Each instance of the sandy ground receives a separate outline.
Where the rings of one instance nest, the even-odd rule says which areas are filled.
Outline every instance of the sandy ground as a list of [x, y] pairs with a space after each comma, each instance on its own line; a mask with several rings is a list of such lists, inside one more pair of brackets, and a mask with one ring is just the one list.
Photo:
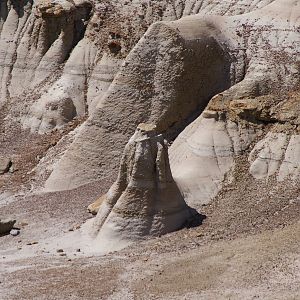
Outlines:
[[300, 299], [300, 253], [299, 248], [300, 222], [281, 228], [249, 236], [242, 235], [234, 239], [224, 239], [214, 240], [210, 237], [202, 237], [198, 229], [191, 229], [172, 234], [162, 238], [141, 243], [119, 252], [110, 254], [102, 257], [96, 256], [87, 256], [79, 253], [79, 258], [74, 258], [74, 253], [69, 253], [64, 257], [60, 257], [58, 253], [39, 253], [39, 244], [29, 246], [32, 256], [23, 258], [12, 250], [1, 251], [0, 274], [0, 283], [1, 299]]
[[[182, 230], [162, 237], [135, 244], [124, 250], [102, 256], [90, 254], [83, 249], [80, 240], [73, 238], [79, 236], [81, 224], [91, 217], [86, 211], [86, 207], [107, 190], [112, 182], [113, 178], [93, 183], [72, 191], [45, 194], [32, 192], [30, 183], [33, 178], [30, 168], [35, 164], [31, 155], [21, 155], [24, 150], [23, 138], [19, 137], [20, 143], [14, 142], [14, 155], [19, 158], [21, 170], [3, 177], [0, 189], [0, 215], [15, 217], [21, 234], [15, 238], [9, 235], [0, 237], [0, 300], [27, 299], [201, 299], [300, 299], [300, 183], [284, 182], [278, 185], [274, 178], [269, 178], [268, 182], [256, 181], [248, 174], [247, 154], [237, 158], [238, 163], [231, 177], [236, 179], [231, 182], [224, 182], [224, 188], [211, 204], [200, 208], [200, 212], [206, 217], [201, 226]], [[26, 143], [26, 152], [44, 155], [58, 133], [41, 138], [28, 136]], [[0, 145], [0, 153], [12, 152], [8, 135]], [[64, 252], [56, 252], [62, 248]]]
[[1, 237], [0, 256], [0, 299], [300, 299], [300, 224], [299, 219], [300, 205], [298, 200], [291, 201], [292, 191], [288, 190], [286, 199], [270, 198], [260, 186], [260, 192], [256, 191], [257, 198], [252, 198], [251, 193], [255, 192], [254, 188], [247, 191], [248, 197], [239, 197], [240, 189], [234, 189], [234, 183], [221, 193], [213, 204], [201, 208], [206, 218], [201, 226], [182, 230], [165, 236], [133, 245], [121, 251], [102, 256], [92, 255], [78, 250], [80, 243], [73, 244], [73, 248], [63, 249], [65, 257], [56, 251], [62, 247], [58, 242], [53, 248], [53, 242], [66, 240], [72, 245], [72, 229], [79, 232], [75, 227], [91, 217], [86, 211], [86, 206], [110, 184], [98, 182], [80, 189], [68, 192], [13, 197], [10, 201], [2, 202], [1, 213], [14, 212], [19, 224], [28, 223], [25, 227], [21, 225], [21, 233], [18, 237], [7, 236]]

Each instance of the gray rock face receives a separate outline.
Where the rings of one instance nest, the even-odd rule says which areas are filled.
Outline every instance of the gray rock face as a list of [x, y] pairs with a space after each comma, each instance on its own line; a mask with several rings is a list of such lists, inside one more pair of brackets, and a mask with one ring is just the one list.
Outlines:
[[162, 136], [156, 132], [154, 125], [140, 124], [135, 133], [126, 146], [122, 158], [118, 178], [106, 195], [93, 224], [92, 230], [95, 237], [95, 243], [103, 250], [117, 250], [133, 242], [148, 236], [159, 236], [179, 229], [194, 218], [192, 211], [186, 204], [172, 176], [169, 164], [167, 146]]
[[16, 220], [10, 219], [0, 219], [0, 235], [7, 234], [11, 231], [13, 227], [16, 222]]
[[[144, 36], [129, 54], [102, 101], [82, 127], [73, 143], [57, 165], [46, 183], [47, 191], [70, 189], [92, 181], [116, 173], [117, 162], [125, 143], [140, 122], [153, 123], [169, 134], [180, 131], [184, 127], [203, 110], [213, 96], [218, 94], [220, 102], [228, 102], [235, 99], [255, 97], [269, 93], [277, 88], [291, 88], [296, 86], [299, 80], [298, 70], [299, 52], [297, 51], [300, 38], [296, 28], [298, 23], [292, 23], [297, 12], [298, 4], [294, 1], [277, 0], [264, 7], [248, 14], [235, 16], [207, 16], [199, 15], [185, 17], [179, 20], [170, 22], [157, 22], [150, 27]], [[284, 71], [290, 76], [279, 76]], [[216, 5], [222, 7], [222, 3], [216, 0]], [[285, 43], [275, 42], [284, 39]], [[292, 26], [288, 26], [290, 18]]]
[[275, 175], [279, 181], [283, 181], [287, 179], [292, 180], [300, 179], [300, 163], [299, 159], [300, 151], [300, 134], [292, 134], [271, 132], [266, 135], [267, 136], [255, 145], [249, 156], [250, 167], [249, 171], [251, 175], [257, 179], [267, 179], [272, 176]]

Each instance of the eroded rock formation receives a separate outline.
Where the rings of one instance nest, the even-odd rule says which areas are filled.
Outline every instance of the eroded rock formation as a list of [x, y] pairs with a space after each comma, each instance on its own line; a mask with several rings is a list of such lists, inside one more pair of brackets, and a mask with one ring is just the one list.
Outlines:
[[215, 100], [220, 103], [268, 94], [272, 91], [281, 89], [286, 90], [296, 88], [299, 81], [298, 65], [299, 61], [298, 47], [299, 43], [298, 23], [299, 5], [297, 1], [291, 0], [287, 1], [277, 0], [262, 8], [245, 15], [233, 16], [207, 16], [199, 15], [186, 17], [177, 21], [156, 23], [150, 27], [144, 36], [129, 54], [116, 77], [101, 102], [101, 106], [97, 108], [80, 130], [73, 144], [58, 163], [46, 184], [46, 191], [62, 190], [79, 186], [99, 178], [111, 176], [112, 170], [116, 170], [116, 163], [125, 143], [140, 122], [149, 122], [155, 124], [169, 136], [176, 134], [202, 112], [213, 95], [218, 94]]
[[172, 172], [175, 180], [184, 196], [185, 200], [194, 207], [198, 207], [203, 204], [208, 204], [217, 194], [222, 187], [225, 176], [234, 166], [234, 160], [236, 156], [242, 154], [249, 146], [256, 136], [256, 132], [260, 130], [254, 126], [243, 126], [243, 124], [233, 122], [227, 117], [225, 112], [219, 111], [205, 110], [199, 118], [186, 128], [177, 138], [170, 148], [170, 160]]
[[234, 167], [238, 156], [252, 150], [248, 158], [250, 174], [261, 180], [276, 175], [279, 180], [298, 177], [298, 95], [288, 97], [290, 91], [299, 89], [299, 1], [294, 0], [228, 1], [208, 0], [164, 1], [58, 1], [9, 1], [1, 1], [0, 20], [0, 57], [1, 101], [10, 115], [4, 121], [21, 120], [23, 126], [34, 132], [44, 133], [63, 126], [71, 120], [79, 116], [89, 116], [86, 122], [56, 147], [50, 150], [37, 169], [43, 178], [53, 170], [45, 185], [45, 191], [52, 191], [72, 189], [97, 180], [117, 175], [118, 162], [125, 145], [139, 123], [144, 122], [155, 124], [160, 132], [173, 144], [170, 149], [171, 167], [175, 180], [189, 203], [197, 206], [211, 201], [222, 186], [223, 180]]
[[144, 238], [148, 236], [159, 236], [179, 229], [196, 219], [196, 215], [194, 211], [187, 206], [172, 176], [169, 163], [167, 145], [161, 134], [157, 134], [156, 127], [150, 124], [140, 124], [135, 133], [131, 138], [125, 148], [121, 161], [118, 177], [116, 181], [104, 197], [96, 218], [92, 220], [93, 224], [91, 229], [98, 247], [102, 250], [117, 250], [133, 242]]

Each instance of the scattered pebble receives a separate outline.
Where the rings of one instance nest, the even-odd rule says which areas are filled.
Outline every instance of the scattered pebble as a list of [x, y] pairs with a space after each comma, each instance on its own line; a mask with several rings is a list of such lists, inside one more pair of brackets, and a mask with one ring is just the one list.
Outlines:
[[35, 245], [39, 243], [36, 241], [32, 241], [34, 242], [29, 242], [25, 245]]
[[65, 251], [62, 249], [57, 249], [57, 253], [63, 253]]
[[16, 229], [13, 229], [10, 231], [10, 235], [13, 236], [18, 236], [20, 233], [20, 231]]
[[21, 222], [18, 224], [22, 227], [23, 227], [30, 225], [26, 222]]

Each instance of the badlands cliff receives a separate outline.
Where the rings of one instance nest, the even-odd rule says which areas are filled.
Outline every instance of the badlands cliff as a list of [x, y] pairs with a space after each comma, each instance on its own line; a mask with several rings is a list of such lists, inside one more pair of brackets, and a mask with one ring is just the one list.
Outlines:
[[[13, 299], [21, 294], [27, 299], [45, 299], [48, 290], [52, 291], [55, 299], [68, 298], [75, 291], [74, 299], [167, 299], [228, 299], [254, 299], [257, 295], [263, 299], [297, 299], [299, 295], [299, 254], [300, 104], [300, 2], [296, 0], [155, 0], [151, 1], [45, 0], [0, 0], [0, 162], [7, 162], [0, 177], [0, 219], [5, 221], [9, 215], [21, 237], [1, 236], [0, 253], [4, 261], [1, 273], [6, 279], [0, 281], [0, 293], [6, 299]], [[54, 293], [50, 274], [60, 281], [61, 294]], [[26, 287], [21, 284], [26, 265], [30, 268]], [[127, 247], [118, 254], [110, 254], [100, 259], [97, 255]], [[69, 279], [59, 277], [58, 266], [64, 269]], [[170, 272], [157, 271], [155, 260]], [[84, 278], [73, 274], [74, 268], [86, 274]], [[95, 281], [101, 268], [103, 285]], [[169, 282], [175, 282], [168, 291], [162, 285]], [[97, 215], [90, 220], [85, 208]], [[87, 264], [91, 273], [85, 273]]]

